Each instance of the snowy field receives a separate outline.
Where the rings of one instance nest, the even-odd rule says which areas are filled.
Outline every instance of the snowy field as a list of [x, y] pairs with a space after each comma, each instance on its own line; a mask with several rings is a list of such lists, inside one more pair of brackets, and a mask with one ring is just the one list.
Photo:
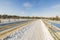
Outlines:
[[30, 20], [32, 19], [0, 19], [1, 23], [6, 23], [10, 22], [21, 21]]

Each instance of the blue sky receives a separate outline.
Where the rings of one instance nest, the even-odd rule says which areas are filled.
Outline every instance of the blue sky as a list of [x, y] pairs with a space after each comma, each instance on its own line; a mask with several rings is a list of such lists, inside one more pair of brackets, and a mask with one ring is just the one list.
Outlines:
[[56, 16], [56, 15], [60, 16], [60, 0], [0, 0], [0, 14], [4, 14], [13, 15], [26, 16]]

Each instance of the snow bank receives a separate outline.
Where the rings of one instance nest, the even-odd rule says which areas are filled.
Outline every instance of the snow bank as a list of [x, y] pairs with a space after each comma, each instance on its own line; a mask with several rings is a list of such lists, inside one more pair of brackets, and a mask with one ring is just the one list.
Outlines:
[[11, 34], [5, 38], [3, 39], [6, 40], [16, 40], [21, 38], [25, 32], [26, 31], [30, 28], [30, 26], [28, 27], [24, 27], [23, 29], [16, 31], [16, 32]]

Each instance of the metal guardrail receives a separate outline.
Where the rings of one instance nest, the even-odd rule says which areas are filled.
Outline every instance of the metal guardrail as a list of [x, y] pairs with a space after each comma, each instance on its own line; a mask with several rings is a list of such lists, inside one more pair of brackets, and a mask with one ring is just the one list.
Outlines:
[[[44, 20], [43, 21], [47, 27], [50, 33], [54, 39], [55, 40], [60, 40], [60, 37], [58, 33], [55, 32], [57, 32], [53, 27], [52, 25], [48, 23]], [[59, 30], [59, 32], [60, 32], [60, 31]]]
[[[14, 28], [11, 30], [5, 32], [1, 34], [0, 35], [0, 40], [4, 40], [5, 38], [11, 34], [13, 34], [11, 33], [21, 29], [22, 28], [24, 28], [21, 26], [30, 25], [28, 24], [33, 23], [31, 22], [36, 20], [30, 20], [24, 23], [22, 23], [22, 25], [17, 26], [19, 27]], [[5, 35], [5, 37], [1, 38], [1, 36], [2, 36]], [[8, 35], [7, 36], [7, 34], [8, 34]]]

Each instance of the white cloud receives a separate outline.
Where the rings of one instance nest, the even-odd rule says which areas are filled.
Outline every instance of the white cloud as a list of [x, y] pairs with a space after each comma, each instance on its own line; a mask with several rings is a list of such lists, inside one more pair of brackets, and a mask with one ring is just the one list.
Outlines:
[[55, 8], [54, 9], [50, 8], [49, 7], [46, 11], [46, 9], [41, 12], [41, 15], [45, 16], [43, 15], [48, 16], [54, 16], [58, 15], [59, 17], [60, 13], [60, 10]]
[[58, 5], [53, 5], [52, 8], [60, 8], [60, 4], [56, 4]]
[[44, 8], [41, 12], [40, 11], [41, 15], [45, 16], [43, 15], [48, 16], [56, 16], [56, 15], [60, 16], [60, 4], [57, 4], [53, 5], [47, 8]]
[[26, 8], [31, 8], [32, 6], [32, 4], [28, 2], [27, 2], [23, 4], [23, 7]]
[[[43, 8], [40, 12], [40, 17], [41, 16], [49, 16], [47, 17], [52, 16], [56, 16], [56, 15], [60, 16], [60, 4], [56, 4], [58, 5], [54, 5], [47, 8]], [[35, 15], [39, 15], [39, 14], [35, 14]]]

